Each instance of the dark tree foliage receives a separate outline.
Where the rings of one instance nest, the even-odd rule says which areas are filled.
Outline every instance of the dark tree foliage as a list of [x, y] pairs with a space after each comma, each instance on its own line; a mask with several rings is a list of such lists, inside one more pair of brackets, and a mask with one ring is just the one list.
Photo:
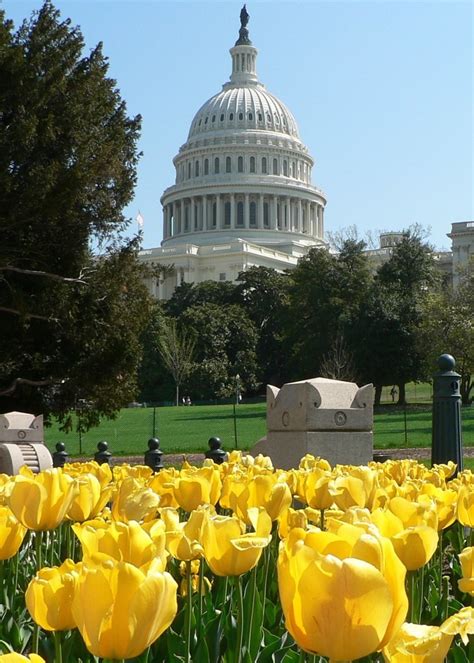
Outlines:
[[197, 284], [191, 283], [183, 283], [176, 288], [170, 300], [166, 302], [165, 307], [167, 314], [178, 317], [190, 307], [208, 303], [221, 306], [233, 303], [235, 299], [235, 285], [228, 281], [219, 282], [208, 280]]
[[260, 381], [263, 385], [270, 383], [278, 386], [282, 384], [288, 374], [287, 359], [283, 344], [283, 328], [288, 302], [288, 294], [289, 278], [287, 274], [282, 274], [273, 269], [262, 267], [253, 267], [239, 274], [235, 291], [236, 302], [242, 306], [255, 325], [258, 333], [257, 354], [259, 361]]
[[195, 399], [212, 399], [230, 397], [235, 391], [235, 376], [239, 374], [241, 387], [244, 392], [253, 391], [257, 388], [257, 358], [256, 354], [257, 334], [255, 327], [242, 308], [237, 305], [226, 305], [208, 304], [196, 305], [186, 310], [180, 318], [181, 325], [194, 333], [196, 340], [196, 358], [195, 365], [190, 375], [188, 389]]
[[291, 377], [295, 379], [309, 378], [320, 374], [322, 360], [330, 351], [337, 339], [343, 336], [350, 345], [353, 327], [357, 324], [360, 307], [366, 298], [370, 280], [370, 274], [367, 260], [363, 253], [364, 243], [347, 239], [337, 257], [322, 249], [311, 249], [290, 274], [289, 301], [285, 326], [285, 348], [290, 357]]
[[423, 321], [424, 309], [424, 301], [431, 290], [436, 288], [439, 281], [431, 248], [418, 235], [407, 232], [394, 249], [389, 260], [380, 267], [375, 277], [367, 303], [361, 310], [358, 329], [358, 362], [365, 380], [374, 382], [376, 386], [376, 395], [380, 394], [382, 385], [396, 384], [399, 388], [399, 404], [405, 403], [405, 382], [425, 379], [430, 376], [426, 374], [426, 356], [429, 349], [420, 345], [417, 341]]
[[[87, 55], [83, 55], [84, 42], [80, 31], [62, 18], [49, 1], [15, 32], [0, 9], [0, 308], [2, 339], [0, 347], [0, 408], [55, 414], [68, 426], [68, 412], [79, 398], [88, 401], [86, 424], [113, 413], [134, 395], [136, 366], [140, 356], [139, 336], [146, 320], [147, 297], [143, 283], [143, 272], [136, 262], [137, 241], [121, 241], [120, 234], [127, 224], [122, 210], [131, 199], [135, 183], [140, 117], [129, 118], [114, 80], [107, 77], [108, 65], [100, 44]], [[92, 256], [91, 245], [98, 249], [99, 257]]]

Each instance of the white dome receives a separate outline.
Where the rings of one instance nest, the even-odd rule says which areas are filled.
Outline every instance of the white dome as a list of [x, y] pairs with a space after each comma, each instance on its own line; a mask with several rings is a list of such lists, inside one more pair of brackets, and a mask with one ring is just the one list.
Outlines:
[[292, 114], [281, 101], [267, 91], [263, 85], [259, 84], [235, 85], [227, 83], [222, 91], [206, 101], [196, 114], [191, 124], [188, 139], [207, 133], [230, 130], [258, 130], [271, 131], [291, 136], [299, 140], [297, 124]]

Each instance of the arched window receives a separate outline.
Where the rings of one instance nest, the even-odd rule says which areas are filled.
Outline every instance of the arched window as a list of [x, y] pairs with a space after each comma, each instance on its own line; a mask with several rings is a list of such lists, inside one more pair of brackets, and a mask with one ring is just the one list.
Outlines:
[[295, 178], [295, 163], [293, 160], [291, 163], [291, 177]]
[[243, 113], [239, 113], [239, 120], [243, 120]]
[[206, 115], [205, 122], [204, 122], [206, 126], [208, 122], [208, 117]]
[[184, 228], [185, 232], [188, 232], [189, 230], [189, 205], [186, 205], [185, 208], [185, 221]]
[[226, 158], [226, 173], [230, 173], [231, 171], [231, 157], [229, 156], [227, 157]]
[[213, 114], [211, 119], [212, 123], [214, 123], [216, 119], [216, 116], [214, 115]]
[[234, 117], [233, 113], [230, 113], [229, 118], [230, 121], [232, 121]]
[[223, 122], [224, 120], [224, 114], [221, 114], [220, 117], [220, 121]]
[[241, 173], [244, 171], [243, 158], [244, 157], [240, 156], [238, 158], [238, 172]]
[[262, 113], [258, 113], [258, 120], [260, 123], [263, 119]]
[[273, 173], [274, 175], [278, 175], [278, 161], [275, 157], [275, 159], [273, 159]]
[[206, 158], [204, 161], [204, 174], [207, 175], [209, 174], [209, 160]]
[[256, 171], [255, 157], [251, 156], [250, 159], [250, 171], [251, 173], [255, 173]]
[[198, 206], [196, 205], [194, 205], [194, 229], [197, 230], [198, 230], [199, 226], [199, 215]]
[[267, 174], [267, 161], [266, 157], [263, 157], [262, 160], [261, 168], [261, 172], [264, 174]]
[[264, 227], [267, 228], [269, 227], [269, 206], [268, 202], [264, 202], [263, 209], [264, 217], [263, 222], [264, 220]]
[[224, 207], [224, 225], [226, 226], [230, 226], [231, 212], [231, 203], [229, 202], [225, 202]]
[[191, 177], [191, 164], [189, 161], [188, 166], [188, 179], [192, 178]]
[[199, 175], [199, 161], [196, 161], [195, 164], [195, 177], [198, 177]]
[[243, 202], [239, 201], [237, 204], [237, 225], [239, 226], [243, 226], [244, 224], [244, 206]]
[[215, 228], [217, 224], [217, 206], [216, 202], [214, 202], [212, 208], [212, 227]]
[[284, 160], [283, 163], [283, 172], [284, 176], [288, 177], [288, 164], [287, 160]]
[[256, 203], [252, 201], [251, 203], [250, 201], [249, 212], [249, 225], [252, 227], [256, 227]]
[[251, 113], [248, 114], [248, 118], [251, 122], [253, 119], [253, 114]]
[[214, 161], [214, 170], [215, 174], [219, 174], [220, 170], [219, 159], [217, 156]]

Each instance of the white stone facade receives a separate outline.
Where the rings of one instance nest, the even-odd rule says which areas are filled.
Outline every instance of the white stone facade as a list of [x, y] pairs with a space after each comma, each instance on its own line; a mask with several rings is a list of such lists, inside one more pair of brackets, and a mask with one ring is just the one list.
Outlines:
[[298, 259], [312, 247], [324, 247], [324, 211], [326, 199], [322, 191], [311, 184], [313, 160], [299, 136], [296, 123], [290, 111], [259, 82], [256, 71], [257, 50], [248, 39], [248, 33], [245, 29], [247, 39], [240, 38], [231, 50], [232, 70], [230, 81], [198, 110], [192, 122], [187, 140], [174, 159], [176, 173], [175, 184], [166, 189], [161, 199], [163, 210], [163, 239], [161, 248], [142, 251], [139, 258], [144, 262], [176, 267], [174, 273], [154, 286], [154, 296], [167, 299], [181, 282], [199, 282], [205, 280], [235, 280], [239, 272], [253, 265], [262, 265], [280, 270], [294, 267]]
[[474, 221], [465, 221], [452, 223], [451, 232], [447, 235], [452, 241], [452, 263], [453, 283], [455, 287], [459, 282], [461, 272], [466, 269], [470, 261], [474, 255]]

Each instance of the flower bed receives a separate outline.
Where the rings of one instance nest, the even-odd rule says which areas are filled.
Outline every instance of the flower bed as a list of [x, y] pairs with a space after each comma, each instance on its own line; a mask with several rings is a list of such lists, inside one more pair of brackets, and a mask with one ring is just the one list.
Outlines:
[[474, 651], [468, 636], [474, 632], [474, 547], [471, 538], [474, 521], [474, 475], [468, 470], [454, 477], [455, 467], [450, 464], [429, 469], [413, 460], [391, 461], [366, 467], [338, 466], [332, 469], [325, 461], [306, 456], [295, 471], [274, 470], [268, 458], [253, 458], [234, 451], [221, 467], [207, 460], [202, 467], [167, 468], [154, 476], [148, 467], [123, 465], [112, 468], [94, 463], [74, 463], [35, 475], [25, 468], [15, 477], [1, 476], [1, 507], [0, 662], [29, 661], [82, 662], [124, 660], [152, 663], [179, 661], [242, 663], [369, 661], [408, 663], [473, 663]]

